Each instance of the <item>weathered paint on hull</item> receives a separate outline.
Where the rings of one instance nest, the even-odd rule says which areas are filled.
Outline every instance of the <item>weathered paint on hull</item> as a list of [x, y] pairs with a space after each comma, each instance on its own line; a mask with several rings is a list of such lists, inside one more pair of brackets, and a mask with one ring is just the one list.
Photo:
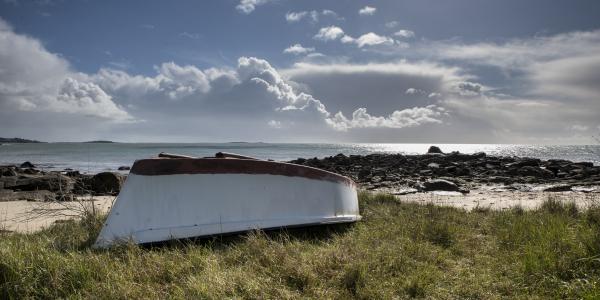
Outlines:
[[356, 186], [344, 182], [312, 179], [303, 177], [265, 174], [181, 174], [150, 176], [130, 174], [94, 246], [104, 248], [121, 241], [132, 241], [136, 243], [146, 243], [251, 230], [301, 225], [352, 222], [360, 219]]

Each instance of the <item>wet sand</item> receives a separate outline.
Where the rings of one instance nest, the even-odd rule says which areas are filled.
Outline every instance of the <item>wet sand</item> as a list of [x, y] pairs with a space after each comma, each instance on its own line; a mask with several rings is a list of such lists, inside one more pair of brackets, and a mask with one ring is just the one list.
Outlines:
[[[445, 192], [419, 193], [396, 196], [400, 201], [434, 205], [449, 206], [470, 210], [477, 208], [487, 208], [495, 210], [502, 210], [517, 206], [527, 209], [534, 209], [540, 206], [542, 202], [550, 198], [565, 202], [575, 202], [581, 209], [594, 204], [600, 204], [600, 193], [596, 192], [591, 193], [581, 192], [536, 192], [473, 190], [468, 195], [455, 192]], [[58, 221], [76, 218], [83, 209], [91, 209], [91, 205], [100, 212], [109, 212], [115, 197], [111, 196], [99, 196], [90, 201], [90, 198], [83, 198], [87, 201], [75, 202], [42, 202], [18, 201], [0, 202], [0, 231], [22, 232], [27, 233], [38, 231]]]

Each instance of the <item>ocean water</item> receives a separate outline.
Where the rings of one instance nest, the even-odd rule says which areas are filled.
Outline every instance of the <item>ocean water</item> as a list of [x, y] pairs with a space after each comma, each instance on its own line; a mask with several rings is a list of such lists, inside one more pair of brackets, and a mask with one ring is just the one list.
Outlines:
[[[17, 164], [27, 161], [34, 163], [38, 168], [46, 170], [62, 170], [69, 168], [86, 173], [95, 173], [108, 170], [114, 171], [120, 166], [131, 166], [135, 160], [145, 158], [153, 157], [161, 152], [165, 152], [196, 156], [212, 156], [219, 151], [236, 153], [264, 159], [283, 161], [299, 158], [325, 157], [342, 153], [348, 155], [356, 154], [387, 153], [418, 154], [425, 153], [431, 144], [368, 144], [364, 143], [344, 144], [293, 144], [271, 143], [135, 143], [44, 143], [42, 144], [6, 144], [0, 145], [0, 165]], [[600, 165], [600, 145], [517, 145], [495, 144], [437, 144], [444, 152], [457, 151], [465, 153], [485, 152], [490, 155], [511, 156], [523, 156], [544, 159], [565, 159], [575, 161], [588, 161]]]

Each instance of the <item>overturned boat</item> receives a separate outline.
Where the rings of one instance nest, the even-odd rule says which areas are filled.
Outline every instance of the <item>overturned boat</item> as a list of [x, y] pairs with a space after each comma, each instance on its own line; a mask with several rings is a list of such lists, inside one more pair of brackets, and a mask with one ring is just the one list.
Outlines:
[[137, 160], [133, 165], [124, 186], [119, 194], [95, 243], [95, 247], [104, 248], [120, 242], [148, 243], [245, 231], [256, 229], [352, 222], [360, 220], [356, 184], [349, 178], [320, 169], [287, 163], [261, 160], [240, 155], [217, 153], [216, 157], [198, 158], [166, 154], [162, 154], [157, 158]]

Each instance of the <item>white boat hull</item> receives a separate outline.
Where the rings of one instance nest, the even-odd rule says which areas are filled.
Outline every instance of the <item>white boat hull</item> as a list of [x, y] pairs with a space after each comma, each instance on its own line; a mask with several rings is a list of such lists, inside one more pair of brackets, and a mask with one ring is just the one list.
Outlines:
[[360, 220], [356, 187], [350, 180], [327, 180], [297, 176], [270, 174], [252, 174], [214, 173], [153, 175], [130, 174], [112, 209], [94, 246], [102, 248], [124, 241], [131, 241], [135, 243], [146, 243], [243, 231], [291, 226], [351, 222]]

